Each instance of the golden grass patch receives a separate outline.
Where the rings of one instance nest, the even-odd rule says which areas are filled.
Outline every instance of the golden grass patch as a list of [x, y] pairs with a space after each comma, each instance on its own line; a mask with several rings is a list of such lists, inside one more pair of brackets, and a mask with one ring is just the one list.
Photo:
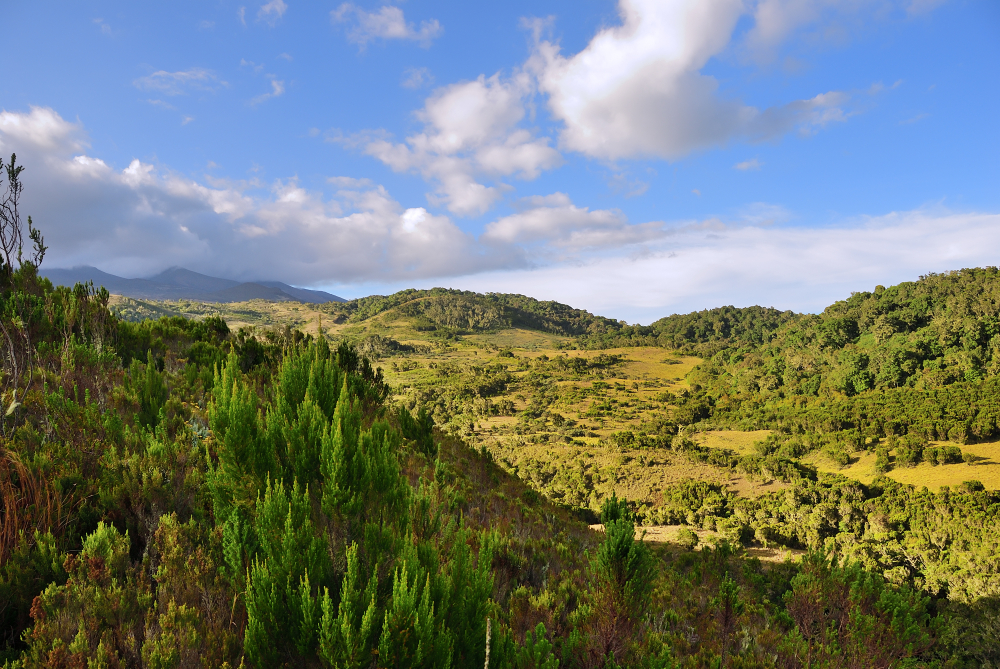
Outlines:
[[[936, 493], [942, 486], [957, 487], [966, 481], [975, 480], [982, 482], [987, 489], [993, 490], [1000, 489], [1000, 441], [967, 445], [953, 444], [949, 442], [930, 442], [931, 446], [956, 445], [965, 453], [971, 453], [980, 459], [974, 464], [959, 463], [943, 465], [919, 464], [914, 467], [894, 467], [887, 473], [888, 477], [900, 483], [921, 487], [925, 486]], [[812, 454], [803, 460], [816, 466], [820, 471], [840, 474], [869, 485], [876, 478], [874, 453], [866, 452], [852, 455], [851, 465], [841, 469], [827, 457], [819, 453]]]
[[771, 434], [772, 430], [740, 431], [718, 430], [717, 431], [699, 432], [692, 436], [692, 440], [710, 448], [724, 448], [732, 450], [741, 455], [753, 454], [753, 444], [764, 440]]

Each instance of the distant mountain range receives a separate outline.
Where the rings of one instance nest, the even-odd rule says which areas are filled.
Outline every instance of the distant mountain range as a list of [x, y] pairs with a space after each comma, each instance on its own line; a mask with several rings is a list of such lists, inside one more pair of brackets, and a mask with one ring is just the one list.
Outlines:
[[83, 266], [70, 269], [42, 269], [39, 273], [58, 285], [71, 286], [92, 281], [95, 287], [104, 286], [109, 292], [139, 299], [171, 300], [184, 299], [208, 302], [239, 302], [255, 299], [274, 301], [295, 301], [309, 303], [346, 302], [344, 298], [322, 291], [298, 288], [276, 281], [241, 282], [209, 276], [178, 267], [172, 268], [148, 279], [128, 279], [106, 273], [94, 267]]

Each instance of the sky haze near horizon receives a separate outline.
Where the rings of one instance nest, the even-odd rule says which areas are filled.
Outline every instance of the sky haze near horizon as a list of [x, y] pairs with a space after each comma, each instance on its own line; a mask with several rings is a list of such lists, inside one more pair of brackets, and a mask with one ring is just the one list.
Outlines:
[[93, 266], [126, 277], [150, 276], [172, 265], [238, 280], [273, 279], [351, 297], [431, 286], [528, 294], [634, 322], [726, 304], [815, 311], [854, 292], [962, 267], [1000, 264], [1000, 80], [1000, 3], [984, 0], [598, 0], [491, 3], [260, 1], [152, 5], [107, 1], [66, 4], [44, 1], [6, 6], [8, 51], [19, 55], [0, 81], [0, 154], [25, 164], [23, 207], [47, 236], [47, 267]]

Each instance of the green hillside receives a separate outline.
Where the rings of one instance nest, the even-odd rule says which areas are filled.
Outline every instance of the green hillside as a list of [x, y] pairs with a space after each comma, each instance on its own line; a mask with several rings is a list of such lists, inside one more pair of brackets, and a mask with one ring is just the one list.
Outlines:
[[1000, 463], [992, 461], [997, 376], [993, 364], [996, 270], [965, 270], [852, 297], [817, 316], [727, 307], [632, 327], [554, 302], [435, 289], [326, 305], [122, 301], [83, 286], [55, 289], [28, 265], [2, 274], [0, 319], [15, 343], [5, 363], [0, 461], [0, 651], [7, 667], [181, 667], [194, 666], [471, 667], [493, 667], [981, 667], [1000, 661], [1000, 566], [996, 561], [1000, 522]]

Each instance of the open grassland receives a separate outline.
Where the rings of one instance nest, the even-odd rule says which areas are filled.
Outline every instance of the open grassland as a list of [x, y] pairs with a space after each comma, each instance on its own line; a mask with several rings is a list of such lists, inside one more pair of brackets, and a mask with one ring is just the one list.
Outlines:
[[691, 437], [695, 442], [710, 448], [724, 448], [729, 449], [741, 455], [753, 453], [755, 443], [765, 439], [773, 432], [769, 430], [745, 431], [723, 430], [715, 430], [696, 433]]
[[235, 303], [210, 303], [187, 300], [175, 300], [159, 301], [134, 299], [113, 294], [109, 304], [114, 311], [127, 320], [137, 321], [146, 318], [154, 319], [166, 316], [180, 316], [199, 320], [209, 316], [221, 316], [234, 331], [244, 327], [267, 328], [280, 328], [286, 326], [313, 335], [317, 334], [321, 319], [324, 331], [337, 329], [337, 325], [320, 310], [321, 306], [296, 302], [276, 302], [257, 300]]
[[[936, 492], [944, 485], [954, 489], [967, 481], [974, 480], [981, 482], [986, 489], [995, 490], [1000, 489], [1000, 441], [986, 443], [961, 445], [940, 441], [930, 442], [930, 446], [959, 446], [964, 453], [970, 453], [978, 459], [972, 464], [961, 463], [937, 465], [922, 463], [912, 467], [894, 467], [885, 475], [900, 483], [924, 487]], [[876, 457], [873, 452], [854, 453], [851, 464], [842, 468], [822, 453], [815, 453], [803, 459], [821, 471], [840, 474], [867, 484], [871, 483], [877, 476], [875, 467]]]

